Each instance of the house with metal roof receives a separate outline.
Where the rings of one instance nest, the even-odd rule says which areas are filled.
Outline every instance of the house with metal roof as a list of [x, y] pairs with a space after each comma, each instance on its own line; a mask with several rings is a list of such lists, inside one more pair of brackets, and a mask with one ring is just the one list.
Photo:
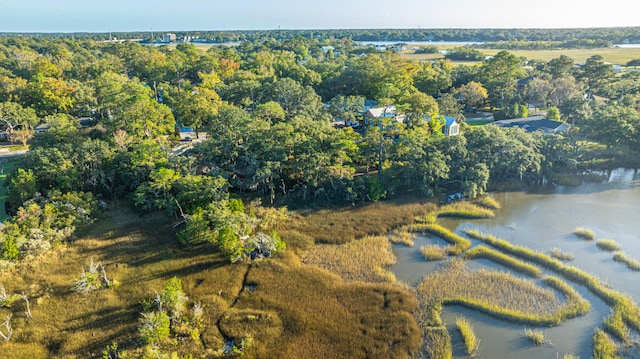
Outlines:
[[501, 120], [492, 122], [491, 125], [494, 125], [505, 128], [516, 127], [522, 128], [528, 132], [533, 132], [540, 131], [544, 133], [558, 133], [568, 131], [571, 127], [568, 123], [547, 119], [541, 115], [524, 118]]

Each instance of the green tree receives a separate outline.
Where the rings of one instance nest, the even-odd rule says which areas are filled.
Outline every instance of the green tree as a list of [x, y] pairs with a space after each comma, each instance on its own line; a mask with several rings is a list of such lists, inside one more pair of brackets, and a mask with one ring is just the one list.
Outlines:
[[9, 177], [9, 194], [8, 199], [12, 206], [17, 209], [19, 207], [27, 200], [33, 197], [37, 190], [36, 176], [31, 169], [18, 168], [15, 173]]
[[583, 80], [587, 85], [587, 90], [588, 94], [592, 94], [607, 82], [611, 80], [615, 74], [613, 67], [609, 64], [605, 64], [603, 57], [600, 55], [594, 55], [589, 57], [583, 66], [579, 70], [577, 73], [577, 78]]
[[572, 72], [574, 64], [574, 60], [569, 57], [565, 55], [561, 55], [560, 57], [550, 60], [544, 68], [544, 71], [550, 74], [554, 80], [555, 79], [562, 78], [568, 76]]
[[484, 105], [484, 103], [488, 98], [488, 93], [482, 84], [474, 81], [468, 83], [463, 85], [457, 90], [457, 94], [462, 100], [465, 104], [466, 110], [470, 111], [474, 108]]
[[503, 107], [510, 104], [515, 94], [514, 86], [516, 80], [527, 75], [521, 66], [521, 61], [518, 57], [511, 53], [506, 51], [500, 51], [499, 53], [483, 62], [478, 74], [480, 81], [487, 90], [489, 95], [489, 99], [493, 107]]
[[427, 117], [434, 116], [439, 113], [438, 103], [436, 101], [433, 97], [421, 92], [417, 91], [406, 96], [402, 99], [402, 103], [398, 106], [406, 113], [406, 118], [408, 126], [412, 126], [420, 122], [425, 121]]
[[4, 125], [5, 131], [12, 142], [13, 140], [12, 136], [14, 135], [15, 131], [21, 129], [31, 131], [38, 121], [35, 111], [31, 108], [23, 108], [20, 104], [13, 102], [2, 102], [0, 105], [0, 121], [2, 121]]
[[609, 147], [617, 148], [620, 145], [635, 145], [638, 143], [637, 138], [640, 127], [640, 115], [635, 109], [616, 105], [611, 105], [595, 111], [593, 115], [584, 124], [590, 137], [605, 144]]
[[270, 101], [263, 104], [258, 105], [255, 110], [255, 116], [268, 122], [269, 126], [276, 123], [283, 121], [285, 119], [286, 115], [285, 111], [279, 103], [274, 101]]
[[447, 93], [441, 96], [438, 100], [439, 113], [445, 116], [449, 116], [454, 117], [459, 120], [464, 121], [465, 117], [463, 113], [463, 105], [459, 103], [457, 98], [453, 94]]

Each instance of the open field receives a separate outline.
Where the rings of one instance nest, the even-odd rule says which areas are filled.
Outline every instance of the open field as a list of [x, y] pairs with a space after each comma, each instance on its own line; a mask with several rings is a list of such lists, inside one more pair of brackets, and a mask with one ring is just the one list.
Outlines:
[[[55, 250], [46, 256], [19, 265], [0, 275], [0, 281], [10, 293], [24, 293], [30, 298], [32, 319], [26, 318], [23, 301], [18, 301], [10, 308], [0, 308], [2, 318], [12, 312], [13, 339], [9, 342], [1, 341], [0, 350], [4, 358], [85, 358], [100, 357], [106, 346], [115, 343], [134, 357], [140, 357], [147, 349], [138, 332], [141, 302], [153, 297], [167, 279], [176, 276], [181, 280], [190, 308], [198, 301], [204, 309], [202, 329], [198, 338], [186, 337], [177, 345], [176, 339], [160, 346], [164, 354], [175, 352], [180, 356], [191, 354], [213, 356], [223, 348], [225, 340], [250, 335], [254, 343], [244, 351], [247, 357], [311, 358], [316, 357], [407, 357], [421, 345], [422, 334], [411, 314], [418, 304], [414, 295], [396, 285], [344, 281], [329, 271], [301, 263], [294, 251], [288, 251], [269, 261], [229, 264], [213, 245], [206, 244], [193, 247], [179, 247], [170, 224], [163, 215], [142, 216], [129, 210], [127, 206], [114, 203], [86, 235]], [[73, 282], [92, 259], [104, 265], [109, 278], [120, 282], [118, 286], [83, 294], [72, 292]], [[381, 237], [381, 242], [389, 245], [387, 237]], [[305, 218], [314, 219], [316, 214], [310, 213]], [[408, 213], [407, 218], [413, 218], [417, 213]], [[354, 213], [343, 211], [348, 218]], [[302, 225], [292, 222], [291, 226]]]
[[[594, 55], [599, 55], [603, 56], [604, 61], [623, 66], [629, 61], [635, 59], [640, 59], [640, 48], [613, 48], [577, 49], [547, 50], [507, 50], [519, 57], [523, 57], [530, 60], [537, 60], [548, 61], [552, 59], [557, 58], [561, 55], [565, 55], [573, 59], [576, 64], [583, 62], [590, 57]], [[429, 61], [444, 58], [443, 54], [415, 54], [408, 52], [403, 52], [401, 56], [408, 59], [412, 59], [420, 61]], [[489, 56], [495, 55], [502, 50], [488, 49], [477, 49]], [[457, 64], [474, 64], [474, 62], [454, 62]], [[451, 45], [446, 47], [442, 50], [451, 49]]]

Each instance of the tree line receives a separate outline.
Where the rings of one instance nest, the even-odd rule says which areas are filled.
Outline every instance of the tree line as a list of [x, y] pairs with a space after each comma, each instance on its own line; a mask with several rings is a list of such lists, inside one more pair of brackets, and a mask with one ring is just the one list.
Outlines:
[[[309, 39], [325, 40], [332, 39], [350, 39], [356, 41], [392, 41], [396, 42], [411, 41], [439, 41], [490, 42], [513, 41], [538, 42], [581, 42], [583, 38], [592, 41], [614, 43], [640, 43], [640, 27], [612, 27], [608, 28], [539, 29], [322, 29], [300, 30], [246, 30], [224, 31], [175, 31], [178, 38], [185, 37], [197, 38], [211, 42], [218, 43], [244, 41], [254, 42], [272, 38], [282, 41], [294, 39], [301, 37]], [[161, 35], [153, 32], [113, 32], [111, 33], [31, 33], [19, 34], [23, 37], [54, 38], [64, 38], [82, 40], [90, 39], [99, 41], [108, 40], [112, 38], [125, 39], [142, 39], [146, 41], [158, 40]], [[16, 36], [12, 33], [0, 33], [1, 36]], [[587, 41], [583, 42], [588, 45]]]
[[[639, 118], [636, 101], [639, 90], [637, 72], [632, 71], [619, 75], [597, 55], [578, 68], [566, 55], [547, 62], [531, 62], [504, 51], [473, 66], [455, 66], [447, 60], [420, 63], [402, 58], [391, 51], [363, 50], [348, 40], [319, 41], [302, 37], [279, 41], [273, 38], [244, 42], [236, 47], [213, 47], [204, 51], [191, 44], [151, 47], [135, 43], [98, 43], [91, 40], [10, 36], [0, 38], [0, 117], [8, 139], [32, 144], [22, 167], [8, 177], [10, 211], [15, 215], [0, 232], [5, 260], [41, 252], [70, 236], [75, 228], [87, 225], [110, 199], [127, 199], [141, 211], [163, 211], [182, 224], [178, 238], [186, 244], [213, 240], [231, 261], [268, 256], [285, 248], [276, 230], [283, 217], [271, 204], [327, 203], [356, 204], [410, 194], [429, 196], [458, 192], [470, 197], [481, 195], [493, 181], [534, 182], [562, 171], [583, 171], [579, 139], [599, 140], [614, 150], [637, 151]], [[571, 133], [543, 135], [516, 128], [505, 129], [495, 126], [467, 127], [464, 114], [482, 109], [502, 111], [504, 117], [523, 116], [521, 109], [532, 102], [549, 109], [549, 116], [573, 124]], [[403, 123], [384, 115], [371, 120], [373, 125], [336, 126], [338, 122], [360, 124], [365, 105], [372, 101], [405, 115]], [[463, 121], [461, 135], [443, 136], [444, 115]], [[181, 142], [177, 128], [192, 127], [196, 141], [204, 131], [207, 139], [189, 148], [189, 143]], [[36, 125], [47, 123], [48, 130], [35, 134]], [[530, 79], [520, 87], [518, 80]]]

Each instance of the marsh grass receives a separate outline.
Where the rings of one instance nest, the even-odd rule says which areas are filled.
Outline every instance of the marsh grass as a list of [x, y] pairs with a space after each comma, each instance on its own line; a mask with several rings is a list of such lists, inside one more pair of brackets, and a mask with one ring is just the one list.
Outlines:
[[292, 213], [291, 218], [287, 226], [279, 231], [281, 236], [287, 243], [288, 247], [295, 249], [301, 248], [305, 249], [316, 243], [337, 244], [349, 242], [355, 239], [370, 235], [385, 235], [393, 229], [416, 222], [416, 217], [421, 217], [435, 210], [436, 205], [432, 203], [390, 201], [376, 203], [360, 206], [334, 209], [308, 210]]
[[249, 357], [264, 358], [339, 358], [343, 357], [358, 358], [387, 358], [410, 357], [422, 344], [422, 333], [411, 314], [418, 304], [414, 296], [392, 284], [378, 284], [341, 281], [336, 275], [312, 266], [302, 265], [294, 254], [287, 253], [279, 261], [267, 261], [256, 264], [248, 273], [247, 282], [256, 287], [253, 291], [243, 291], [234, 310], [262, 310], [277, 314], [282, 323], [282, 334], [275, 340], [262, 344], [263, 350], [248, 353]]
[[593, 230], [586, 228], [582, 227], [578, 227], [574, 230], [574, 234], [581, 238], [588, 240], [594, 240], [595, 238], [595, 233]]
[[477, 352], [479, 345], [479, 340], [476, 336], [475, 332], [472, 325], [466, 318], [462, 317], [458, 317], [455, 322], [456, 326], [462, 337], [465, 349], [466, 355], [473, 355]]
[[478, 246], [464, 253], [466, 259], [480, 258], [485, 258], [519, 272], [534, 277], [539, 277], [541, 274], [541, 270], [534, 266], [508, 256], [500, 252], [488, 248], [484, 246]]
[[524, 337], [530, 342], [534, 345], [539, 346], [543, 345], [546, 341], [546, 339], [543, 331], [542, 330], [525, 328], [524, 333]]
[[394, 229], [389, 236], [389, 240], [393, 243], [398, 244], [402, 244], [408, 247], [414, 247], [414, 240], [416, 237], [416, 233], [411, 233], [405, 230], [401, 229]]
[[611, 309], [611, 313], [604, 321], [603, 325], [605, 330], [623, 343], [627, 343], [629, 341], [630, 335], [629, 331], [624, 322], [622, 311], [617, 306]]
[[625, 253], [622, 251], [617, 251], [614, 255], [613, 257], [614, 261], [618, 262], [623, 263], [630, 269], [634, 271], [640, 271], [640, 261], [627, 257]]
[[573, 261], [575, 258], [573, 254], [566, 252], [565, 253], [562, 249], [555, 247], [550, 250], [550, 256], [557, 259], [564, 261]]
[[500, 203], [492, 197], [486, 195], [482, 197], [476, 200], [475, 199], [475, 203], [481, 206], [486, 208], [495, 210], [496, 209], [500, 209], [501, 207]]
[[437, 211], [439, 217], [451, 217], [472, 219], [476, 219], [491, 218], [495, 217], [495, 213], [491, 210], [468, 202], [457, 202], [440, 207]]
[[576, 267], [571, 266], [564, 263], [543, 253], [534, 251], [526, 247], [514, 245], [507, 241], [488, 234], [484, 234], [477, 230], [466, 230], [465, 233], [472, 237], [483, 241], [504, 252], [533, 262], [539, 264], [560, 274], [566, 278], [584, 286], [610, 306], [615, 307], [621, 314], [626, 324], [630, 326], [637, 331], [640, 331], [640, 309], [631, 297], [614, 290], [602, 282], [595, 276], [587, 273]]
[[471, 246], [471, 242], [467, 239], [456, 234], [452, 232], [446, 228], [438, 224], [421, 223], [417, 223], [404, 227], [409, 231], [423, 233], [429, 233], [437, 236], [452, 244], [454, 246], [449, 249], [449, 254], [455, 255], [459, 254], [463, 252]]
[[616, 344], [602, 329], [596, 328], [593, 338], [593, 359], [614, 359], [618, 358], [618, 348]]
[[392, 251], [391, 246], [387, 238], [383, 236], [372, 236], [352, 241], [348, 243], [337, 245], [331, 245], [327, 244], [321, 245], [317, 245], [300, 255], [300, 259], [304, 264], [311, 265], [326, 269], [338, 275], [347, 281], [386, 282], [395, 282], [396, 280], [392, 272], [385, 269], [396, 262], [396, 258]]
[[596, 243], [597, 247], [605, 251], [612, 252], [617, 251], [621, 249], [621, 247], [618, 243], [613, 240], [609, 239], [598, 239]]
[[[468, 271], [463, 260], [457, 259], [452, 259], [443, 264], [442, 268], [437, 271], [426, 276], [418, 286], [417, 291], [422, 303], [437, 303], [462, 305], [508, 321], [534, 325], [556, 325], [568, 318], [588, 312], [588, 302], [584, 301], [575, 291], [567, 295], [567, 303], [563, 303], [557, 299], [552, 291], [538, 286], [528, 280], [517, 277], [509, 273], [482, 269], [475, 271]], [[577, 296], [578, 300], [572, 297]]]
[[[11, 352], [10, 358], [77, 358], [100, 357], [105, 347], [115, 342], [132, 357], [142, 357], [145, 351], [138, 330], [142, 302], [161, 289], [167, 279], [177, 276], [182, 282], [184, 291], [191, 301], [201, 303], [204, 310], [199, 340], [186, 339], [159, 347], [163, 354], [174, 352], [180, 357], [215, 357], [224, 344], [227, 336], [249, 334], [254, 337], [253, 345], [245, 351], [245, 356], [264, 358], [409, 357], [420, 348], [422, 335], [412, 314], [417, 305], [415, 296], [396, 285], [345, 282], [339, 276], [317, 267], [304, 265], [293, 251], [286, 251], [267, 261], [252, 264], [242, 263], [229, 264], [213, 245], [205, 244], [192, 247], [180, 247], [165, 215], [141, 216], [122, 204], [113, 203], [105, 214], [84, 236], [35, 260], [19, 265], [0, 275], [0, 281], [9, 293], [24, 293], [30, 298], [33, 320], [26, 318], [22, 301], [15, 302], [11, 308], [14, 334], [11, 342], [1, 344], [0, 357]], [[73, 281], [78, 275], [78, 263], [85, 263], [92, 257], [103, 264], [109, 276], [121, 282], [119, 287], [82, 294], [72, 292]], [[389, 241], [384, 237], [379, 241], [389, 247]], [[298, 232], [299, 236], [310, 236], [307, 232]], [[304, 227], [292, 222], [290, 226]]]
[[419, 250], [424, 259], [431, 261], [436, 260], [442, 260], [448, 256], [450, 247], [446, 246], [434, 245], [425, 245], [421, 246]]

